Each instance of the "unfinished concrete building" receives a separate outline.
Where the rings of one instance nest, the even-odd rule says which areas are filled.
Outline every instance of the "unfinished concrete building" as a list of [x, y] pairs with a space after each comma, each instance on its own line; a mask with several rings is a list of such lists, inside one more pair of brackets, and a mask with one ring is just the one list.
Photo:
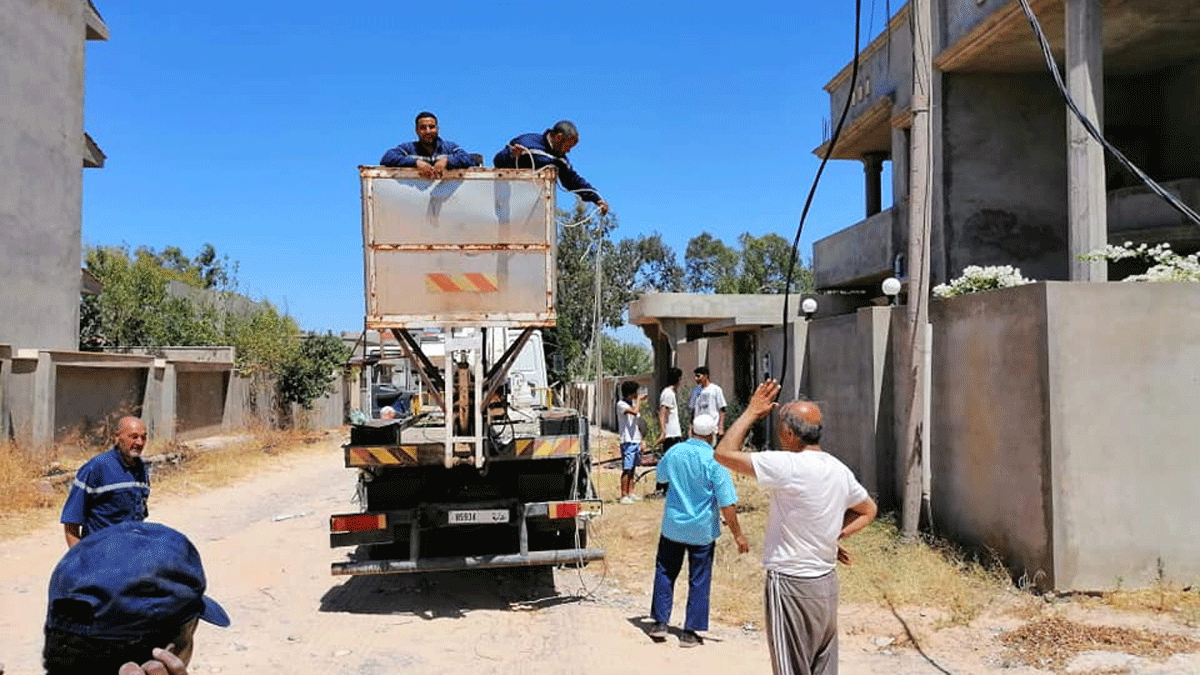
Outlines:
[[76, 349], [78, 345], [78, 316], [81, 286], [82, 168], [103, 167], [105, 155], [84, 129], [85, 44], [88, 40], [108, 40], [109, 30], [94, 6], [85, 0], [18, 0], [0, 3], [0, 102], [0, 189], [0, 332], [0, 343], [19, 349]]
[[[934, 285], [955, 277], [968, 265], [1015, 264], [1027, 277], [1039, 280], [1085, 280], [1072, 270], [1071, 230], [1091, 227], [1099, 233], [1083, 249], [1110, 243], [1170, 242], [1180, 253], [1200, 249], [1200, 228], [1189, 223], [1127, 171], [1097, 153], [1073, 165], [1067, 110], [1018, 0], [933, 0], [934, 76], [930, 96], [932, 177], [931, 273]], [[1194, 208], [1200, 206], [1200, 107], [1200, 5], [1191, 0], [1031, 0], [1066, 80], [1072, 69], [1086, 69], [1104, 135], [1153, 178]], [[912, 17], [907, 4], [892, 17], [885, 31], [862, 51], [856, 85], [851, 89], [849, 63], [826, 85], [835, 121], [849, 96], [852, 107], [831, 158], [862, 161], [865, 173], [865, 218], [814, 244], [815, 278], [819, 289], [857, 289], [878, 297], [880, 280], [904, 275], [908, 222], [910, 131], [912, 116]], [[880, 183], [885, 162], [891, 162], [892, 203], [883, 208]], [[1071, 214], [1075, 195], [1101, 205], [1090, 214]], [[1134, 270], [1113, 264], [1107, 275], [1121, 279]], [[1087, 20], [1067, 31], [1069, 16], [1087, 16]], [[823, 156], [829, 140], [814, 150]]]

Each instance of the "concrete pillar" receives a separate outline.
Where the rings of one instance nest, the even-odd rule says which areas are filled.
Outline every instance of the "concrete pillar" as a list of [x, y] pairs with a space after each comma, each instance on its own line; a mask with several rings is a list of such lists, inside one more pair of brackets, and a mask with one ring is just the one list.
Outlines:
[[[1107, 281], [1107, 266], [1105, 261], [1081, 261], [1078, 257], [1107, 244], [1106, 184], [1103, 148], [1087, 131], [1075, 115], [1068, 110], [1067, 117], [1069, 263], [1072, 281]], [[1103, 0], [1065, 0], [1066, 67], [1069, 93], [1079, 108], [1098, 130], [1103, 130]]]
[[30, 442], [35, 452], [42, 453], [48, 452], [54, 442], [56, 406], [56, 365], [51, 354], [41, 350], [38, 354], [33, 387]]
[[176, 439], [177, 383], [176, 365], [164, 359], [156, 359], [153, 366], [146, 369], [147, 373], [146, 391], [142, 416], [147, 425], [149, 436], [155, 440], [172, 441]]
[[881, 181], [882, 165], [888, 154], [880, 152], [870, 152], [864, 154], [862, 158], [865, 177], [866, 215], [867, 219], [881, 211]]

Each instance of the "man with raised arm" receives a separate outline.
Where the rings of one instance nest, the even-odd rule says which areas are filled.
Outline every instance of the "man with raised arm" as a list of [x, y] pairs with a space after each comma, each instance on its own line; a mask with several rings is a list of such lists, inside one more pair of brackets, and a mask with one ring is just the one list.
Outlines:
[[838, 560], [849, 564], [849, 557], [838, 541], [859, 532], [876, 517], [877, 506], [847, 466], [820, 448], [821, 410], [811, 401], [791, 401], [778, 407], [778, 442], [781, 450], [746, 453], [741, 448], [752, 426], [775, 410], [780, 384], [770, 379], [758, 386], [744, 412], [729, 428], [713, 453], [717, 461], [731, 470], [755, 477], [769, 495], [770, 505], [764, 539], [766, 635], [774, 674], [835, 675], [838, 671], [838, 643], [837, 626], [838, 582], [835, 567]]

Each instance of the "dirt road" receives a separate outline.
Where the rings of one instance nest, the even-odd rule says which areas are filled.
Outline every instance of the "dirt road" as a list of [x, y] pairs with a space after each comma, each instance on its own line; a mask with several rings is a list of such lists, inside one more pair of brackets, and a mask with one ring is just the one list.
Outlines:
[[[275, 470], [239, 484], [192, 496], [155, 495], [151, 501], [152, 517], [187, 533], [200, 549], [209, 577], [210, 594], [225, 606], [234, 624], [225, 630], [201, 623], [191, 673], [375, 673], [635, 674], [680, 672], [692, 675], [770, 673], [762, 635], [733, 626], [714, 625], [704, 646], [682, 650], [675, 637], [656, 644], [643, 634], [650, 578], [640, 592], [624, 591], [601, 579], [602, 565], [582, 571], [501, 570], [461, 574], [435, 574], [345, 578], [329, 576], [329, 564], [336, 556], [327, 543], [327, 515], [353, 509], [353, 473], [342, 468], [336, 439], [329, 439], [318, 452], [281, 456]], [[931, 673], [1043, 672], [1005, 662], [992, 638], [1001, 625], [939, 632], [938, 643], [924, 646], [929, 658], [910, 648], [891, 648], [886, 640], [900, 625], [878, 608], [847, 607], [843, 615], [842, 673], [908, 675]], [[26, 536], [0, 543], [0, 659], [6, 675], [39, 673], [47, 576], [64, 549], [60, 526], [49, 521]]]

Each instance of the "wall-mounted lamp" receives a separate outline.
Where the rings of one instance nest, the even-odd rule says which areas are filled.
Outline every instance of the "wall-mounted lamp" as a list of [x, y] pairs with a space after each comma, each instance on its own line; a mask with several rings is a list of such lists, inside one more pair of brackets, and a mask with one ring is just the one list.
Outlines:
[[809, 297], [803, 300], [800, 308], [806, 320], [810, 320], [817, 310], [818, 308], [818, 304], [815, 298]]
[[896, 305], [896, 299], [902, 288], [901, 282], [896, 277], [889, 277], [882, 282], [881, 287], [883, 292], [889, 299], [889, 305]]

